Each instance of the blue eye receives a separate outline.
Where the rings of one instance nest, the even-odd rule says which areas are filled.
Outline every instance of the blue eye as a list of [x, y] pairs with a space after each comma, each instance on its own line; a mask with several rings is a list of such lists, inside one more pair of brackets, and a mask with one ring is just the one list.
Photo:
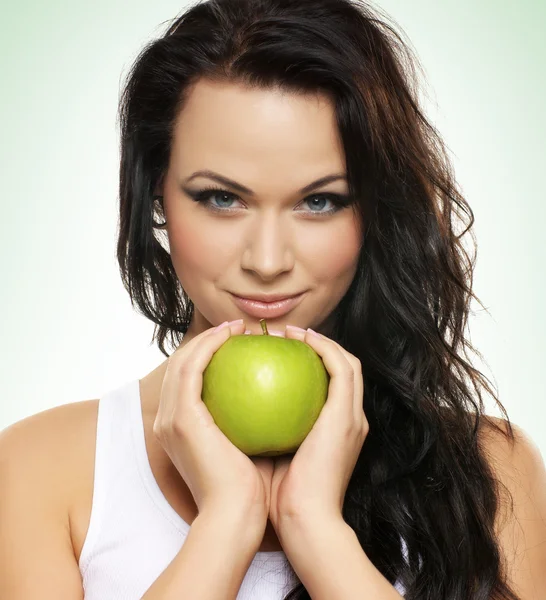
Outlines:
[[[185, 190], [188, 195], [196, 202], [203, 204], [207, 209], [214, 212], [223, 213], [234, 212], [237, 210], [232, 207], [232, 202], [238, 198], [235, 194], [221, 188], [213, 187], [208, 187], [197, 191], [189, 190]], [[324, 208], [324, 203], [330, 202], [333, 206], [327, 210], [317, 210], [303, 211], [310, 213], [314, 216], [322, 217], [332, 215], [350, 204], [349, 196], [340, 194], [330, 193], [310, 195], [303, 202], [315, 208]], [[215, 204], [210, 202], [216, 200]]]

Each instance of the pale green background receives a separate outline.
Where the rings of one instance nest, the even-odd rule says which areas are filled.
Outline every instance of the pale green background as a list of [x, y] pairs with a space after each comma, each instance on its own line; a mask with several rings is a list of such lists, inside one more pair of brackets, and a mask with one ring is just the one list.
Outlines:
[[[143, 43], [163, 32], [163, 22], [179, 14], [185, 4], [168, 0], [162, 2], [106, 0], [91, 3], [71, 0], [25, 1], [3, 5], [0, 42], [2, 138], [0, 163], [2, 187], [1, 249], [2, 273], [2, 397], [0, 407], [0, 429], [31, 414], [62, 404], [93, 398], [129, 380], [143, 376], [164, 359], [158, 350], [149, 345], [154, 326], [134, 312], [119, 277], [115, 256], [117, 213], [118, 143], [116, 112], [120, 85]], [[545, 177], [546, 3], [537, 1], [509, 2], [465, 0], [385, 0], [379, 5], [400, 24], [416, 51], [427, 77], [428, 113], [445, 138], [462, 188], [475, 213], [478, 252], [474, 289], [492, 315], [480, 311], [470, 320], [471, 340], [483, 354], [488, 364], [474, 363], [495, 381], [512, 421], [528, 432], [546, 456], [546, 396], [544, 388], [546, 281], [546, 210]]]

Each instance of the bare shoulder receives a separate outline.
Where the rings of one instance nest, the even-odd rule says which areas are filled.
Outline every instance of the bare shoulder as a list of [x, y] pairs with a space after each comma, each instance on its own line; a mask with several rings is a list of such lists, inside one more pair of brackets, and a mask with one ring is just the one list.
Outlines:
[[[535, 482], [544, 471], [544, 459], [539, 448], [535, 442], [523, 428], [511, 422], [496, 417], [488, 416], [481, 423], [478, 440], [481, 448], [496, 476], [503, 480], [507, 478], [515, 480], [519, 486], [527, 486]], [[511, 429], [513, 437], [509, 435]]]
[[503, 419], [488, 417], [480, 429], [479, 443], [496, 479], [498, 486], [500, 504], [495, 527], [503, 560], [508, 578], [516, 592], [523, 598], [531, 600], [546, 598], [546, 472], [544, 458], [535, 442], [520, 426], [510, 423], [514, 436], [513, 440], [505, 435], [508, 431], [508, 422]]
[[82, 465], [93, 452], [98, 401], [89, 400], [52, 408], [21, 420], [0, 431], [0, 598], [65, 598], [84, 599], [83, 585], [72, 539], [70, 507], [77, 497], [80, 480], [89, 479], [89, 464]]
[[62, 405], [34, 414], [15, 423], [0, 431], [0, 464], [4, 469], [13, 470], [23, 474], [29, 495], [38, 494], [42, 502], [46, 501], [68, 519], [68, 511], [81, 489], [81, 482], [76, 475], [81, 472], [87, 474], [87, 469], [82, 469], [82, 461], [87, 461], [94, 456], [98, 399], [92, 399]]
[[[544, 460], [540, 450], [535, 442], [523, 428], [511, 422], [495, 417], [488, 416], [481, 424], [478, 440], [483, 453], [500, 487], [501, 496], [508, 491], [510, 500], [521, 501], [538, 491], [545, 482], [546, 474]], [[510, 517], [507, 510], [505, 517]], [[513, 436], [509, 435], [511, 429]]]

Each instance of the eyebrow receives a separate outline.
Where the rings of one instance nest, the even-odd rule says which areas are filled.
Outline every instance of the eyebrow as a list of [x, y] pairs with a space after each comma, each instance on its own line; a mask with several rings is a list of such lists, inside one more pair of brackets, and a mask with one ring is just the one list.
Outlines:
[[[216, 181], [224, 185], [229, 186], [239, 192], [252, 196], [256, 195], [253, 191], [239, 183], [219, 174], [209, 170], [202, 170], [193, 173], [191, 176], [186, 179], [185, 183], [188, 183], [198, 177], [205, 177]], [[305, 194], [328, 183], [342, 179], [347, 179], [346, 174], [332, 174], [321, 178], [313, 182], [299, 190], [299, 194]]]

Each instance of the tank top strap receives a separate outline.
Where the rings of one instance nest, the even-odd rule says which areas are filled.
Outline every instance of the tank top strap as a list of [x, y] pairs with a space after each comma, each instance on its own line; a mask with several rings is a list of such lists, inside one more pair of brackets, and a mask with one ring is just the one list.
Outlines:
[[106, 505], [110, 491], [116, 488], [115, 483], [128, 465], [128, 460], [134, 460], [132, 451], [131, 406], [138, 380], [134, 380], [124, 384], [103, 394], [99, 399], [98, 406], [93, 487], [92, 512], [87, 534], [81, 553], [79, 562], [81, 573], [85, 572], [88, 562], [91, 557], [95, 543], [101, 532], [103, 517], [107, 509]]

